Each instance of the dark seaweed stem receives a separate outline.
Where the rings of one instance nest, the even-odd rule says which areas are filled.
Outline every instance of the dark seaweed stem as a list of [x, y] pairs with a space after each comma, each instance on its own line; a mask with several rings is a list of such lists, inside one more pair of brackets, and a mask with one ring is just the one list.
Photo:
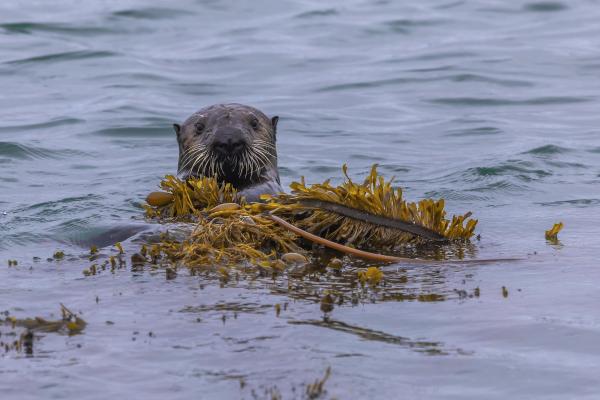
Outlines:
[[269, 217], [283, 227], [296, 234], [304, 238], [313, 242], [350, 255], [356, 256], [363, 259], [382, 262], [408, 262], [416, 264], [430, 264], [431, 262], [426, 260], [414, 259], [391, 256], [369, 252], [349, 247], [323, 238], [303, 230], [291, 224], [279, 217], [270, 213]]
[[431, 265], [439, 263], [448, 264], [480, 264], [501, 262], [514, 261], [520, 260], [517, 258], [505, 258], [491, 259], [469, 260], [459, 260], [453, 261], [447, 260], [439, 261], [419, 259], [413, 258], [399, 257], [373, 253], [353, 248], [337, 243], [328, 240], [305, 231], [270, 213], [269, 217], [282, 226], [294, 233], [304, 238], [313, 242], [338, 251], [358, 257], [363, 259], [381, 262], [406, 263], [424, 265]]
[[356, 220], [380, 226], [407, 232], [435, 241], [448, 242], [447, 238], [435, 231], [411, 222], [406, 222], [401, 220], [384, 217], [376, 215], [356, 209], [351, 208], [331, 202], [305, 199], [299, 202], [308, 207], [328, 211]]

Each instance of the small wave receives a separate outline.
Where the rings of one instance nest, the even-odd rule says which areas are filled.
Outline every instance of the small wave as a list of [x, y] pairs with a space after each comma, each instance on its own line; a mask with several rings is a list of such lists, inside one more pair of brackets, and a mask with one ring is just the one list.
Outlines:
[[[115, 105], [107, 104], [107, 106], [101, 110], [102, 113], [113, 116], [107, 120], [112, 122], [117, 125], [122, 117], [128, 119], [135, 118], [137, 127], [143, 124], [148, 127], [157, 127], [164, 124], [171, 127], [173, 116], [166, 117], [162, 117], [163, 113], [161, 109], [149, 107], [147, 103], [138, 102], [140, 103], [129, 102], [124, 104], [119, 103]], [[125, 124], [128, 122], [121, 122], [121, 124]], [[124, 127], [124, 125], [120, 125], [119, 127]]]
[[[0, 182], [9, 183], [17, 183], [18, 181], [18, 179], [14, 177], [8, 177], [0, 176]], [[0, 164], [4, 163], [3, 162], [2, 158], [1, 160], [0, 158]]]
[[48, 215], [52, 215], [60, 208], [66, 207], [72, 203], [93, 202], [93, 205], [101, 206], [101, 200], [103, 200], [102, 196], [94, 194], [87, 194], [89, 195], [70, 197], [66, 197], [59, 200], [41, 202], [26, 206], [25, 208], [14, 210], [17, 212], [25, 212], [37, 210], [41, 210], [41, 214]]
[[360, 89], [369, 88], [374, 88], [398, 84], [414, 83], [419, 82], [424, 82], [438, 80], [443, 78], [392, 78], [390, 79], [385, 79], [369, 81], [353, 82], [331, 85], [319, 88], [314, 91], [319, 92], [324, 92], [344, 90]]
[[94, 80], [104, 80], [110, 82], [110, 85], [104, 87], [115, 87], [119, 85], [119, 82], [123, 82], [122, 86], [135, 87], [147, 87], [147, 83], [170, 82], [173, 80], [164, 74], [153, 73], [145, 71], [144, 72], [138, 71], [120, 71], [116, 73], [99, 74], [94, 76]]
[[457, 98], [440, 98], [429, 100], [430, 103], [455, 106], [509, 106], [532, 105], [554, 105], [578, 103], [588, 102], [592, 99], [585, 97], [553, 96], [547, 97], [540, 97], [523, 100], [514, 100], [495, 98], [455, 97]]
[[97, 51], [81, 50], [79, 51], [75, 51], [55, 53], [32, 57], [8, 61], [4, 64], [22, 65], [29, 64], [41, 63], [58, 62], [97, 58], [111, 57], [116, 55], [116, 53], [107, 51]]
[[405, 173], [410, 172], [412, 168], [408, 166], [404, 166], [395, 164], [383, 164], [379, 164], [380, 168], [387, 173], [392, 173], [390, 174], [399, 173]]
[[558, 161], [552, 160], [545, 160], [546, 164], [559, 169], [574, 168], [582, 169], [587, 168], [585, 169], [589, 168], [589, 165], [577, 162]]
[[470, 74], [464, 73], [456, 75], [450, 77], [450, 80], [457, 82], [482, 82], [496, 84], [500, 86], [511, 87], [530, 87], [535, 85], [530, 82], [521, 80], [501, 79], [489, 77], [477, 74]]
[[572, 150], [567, 148], [555, 145], [549, 144], [550, 145], [546, 145], [534, 148], [523, 153], [521, 154], [547, 155], [560, 154], [569, 152]]
[[535, 2], [524, 5], [524, 10], [528, 11], [537, 12], [553, 12], [560, 11], [568, 9], [568, 7], [565, 3], [550, 1], [544, 1], [540, 2]]
[[[384, 62], [389, 63], [411, 62], [418, 61], [435, 61], [451, 59], [460, 58], [467, 58], [480, 56], [477, 53], [468, 51], [437, 51], [435, 52], [430, 52], [423, 54], [413, 56], [403, 57], [388, 59]], [[432, 70], [435, 71], [441, 67], [432, 67]]]
[[133, 138], [140, 137], [160, 137], [173, 135], [169, 124], [164, 126], [159, 126], [141, 127], [137, 126], [133, 127], [119, 127], [102, 129], [94, 131], [93, 134], [97, 135], [113, 137], [128, 137]]
[[[448, 173], [444, 171], [439, 171], [444, 174], [431, 178], [417, 181], [436, 187], [460, 187], [462, 193], [454, 193], [440, 192], [449, 198], [460, 200], [478, 200], [478, 197], [470, 197], [472, 192], [474, 196], [483, 196], [487, 192], [523, 192], [531, 189], [531, 182], [541, 180], [552, 175], [552, 172], [543, 169], [535, 168], [533, 163], [524, 161], [508, 161], [497, 165], [472, 167], [458, 170]], [[484, 197], [479, 200], [485, 200], [488, 199]]]
[[220, 89], [219, 91], [218, 85], [207, 83], [192, 83], [178, 84], [180, 83], [171, 85], [174, 89], [181, 93], [196, 96], [213, 95], [215, 96], [220, 94]]
[[421, 27], [438, 26], [447, 22], [444, 20], [437, 20], [427, 19], [423, 20], [407, 19], [399, 19], [395, 20], [384, 22], [384, 24], [391, 32], [405, 34], [411, 33], [415, 28]]
[[4, 156], [10, 158], [17, 159], [40, 158], [44, 157], [43, 153], [40, 153], [34, 149], [17, 143], [9, 142], [0, 142], [0, 156]]
[[[418, 68], [414, 68], [403, 70], [406, 72], [427, 73], [432, 72], [451, 71], [456, 69], [456, 67], [455, 66], [447, 65], [441, 65], [443, 66], [428, 67]], [[399, 62], [396, 60], [392, 60], [391, 62]], [[391, 61], [387, 60], [386, 62], [390, 62]]]
[[18, 233], [7, 234], [3, 234], [2, 239], [3, 239], [0, 243], [0, 250], [6, 250], [11, 249], [15, 246], [23, 246], [32, 245], [37, 246], [41, 243], [49, 240], [49, 237], [46, 235], [27, 232], [16, 232]]
[[60, 118], [62, 119], [57, 119], [46, 122], [32, 124], [20, 125], [4, 126], [0, 126], [0, 132], [16, 132], [33, 130], [49, 128], [57, 127], [65, 125], [70, 125], [79, 123], [84, 122], [84, 120], [73, 118]]
[[475, 193], [477, 190], [472, 190], [472, 194], [467, 191], [462, 191], [451, 189], [443, 189], [441, 190], [429, 191], [425, 193], [425, 196], [431, 198], [441, 198], [446, 200], [461, 201], [484, 201], [489, 200], [489, 196], [484, 196], [480, 194]]
[[462, 6], [463, 4], [464, 6], [465, 1], [461, 0], [457, 1], [456, 1], [445, 4], [438, 5], [433, 7], [435, 9], [440, 9], [444, 10]]
[[527, 185], [523, 185], [517, 184], [506, 179], [503, 179], [487, 184], [471, 188], [466, 190], [468, 192], [483, 193], [490, 192], [494, 193], [501, 192], [522, 192], [528, 190], [529, 187]]
[[577, 199], [565, 200], [549, 202], [545, 202], [535, 203], [544, 206], [562, 206], [564, 205], [580, 207], [596, 206], [600, 205], [600, 199], [590, 198], [592, 199]]
[[[385, 87], [385, 86], [418, 83], [434, 82], [439, 81], [452, 81], [456, 82], [477, 81], [490, 84], [494, 84], [505, 87], [524, 87], [533, 86], [533, 84], [526, 81], [499, 79], [477, 74], [454, 74], [452, 75], [420, 77], [406, 77], [385, 79], [366, 81], [351, 82], [331, 85], [316, 89], [316, 92], [325, 92], [343, 90]], [[448, 102], [453, 101], [456, 99], [437, 99], [433, 102]], [[477, 99], [478, 102], [483, 101], [491, 101], [484, 99]], [[490, 99], [497, 102], [500, 100]]]
[[330, 8], [329, 9], [313, 10], [305, 12], [303, 12], [295, 16], [294, 18], [301, 19], [308, 19], [318, 17], [322, 17], [329, 16], [338, 15], [338, 11], [336, 9]]
[[31, 34], [35, 32], [66, 33], [66, 34], [88, 36], [101, 34], [114, 33], [114, 30], [105, 27], [83, 26], [75, 26], [53, 23], [42, 23], [21, 22], [17, 23], [10, 23], [0, 24], [0, 28], [5, 30], [7, 33], [22, 34]]
[[83, 152], [70, 149], [54, 150], [39, 147], [29, 146], [13, 142], [0, 142], [0, 157], [5, 157], [11, 159], [42, 159], [46, 158], [53, 159], [57, 159], [71, 157], [78, 157], [87, 156], [87, 154]]
[[91, 218], [87, 216], [84, 218], [78, 218], [68, 219], [62, 222], [58, 223], [53, 229], [53, 231], [58, 232], [77, 232], [87, 228], [90, 224]]
[[495, 166], [485, 167], [476, 167], [468, 169], [466, 173], [476, 177], [510, 176], [526, 182], [527, 182], [553, 175], [552, 172], [541, 169], [535, 169], [531, 163], [522, 161], [517, 163], [507, 163]]
[[113, 17], [122, 18], [141, 19], [156, 20], [165, 19], [169, 19], [173, 17], [182, 16], [189, 13], [184, 11], [170, 8], [163, 8], [147, 7], [149, 8], [131, 9], [123, 10], [114, 12], [110, 15]]
[[504, 133], [501, 129], [491, 126], [483, 126], [479, 127], [463, 129], [454, 129], [449, 131], [444, 135], [449, 136], [459, 137], [466, 136], [483, 136], [499, 134]]

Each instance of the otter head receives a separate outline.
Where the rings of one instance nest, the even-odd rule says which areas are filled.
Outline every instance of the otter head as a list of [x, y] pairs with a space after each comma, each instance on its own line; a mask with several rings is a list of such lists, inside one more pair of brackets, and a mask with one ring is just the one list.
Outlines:
[[277, 115], [271, 119], [255, 108], [238, 104], [220, 104], [201, 109], [189, 117], [182, 125], [174, 124], [179, 146], [178, 176], [183, 179], [192, 177], [214, 177], [220, 182], [228, 182], [238, 189], [261, 183], [268, 178], [272, 179], [274, 173], [279, 181], [277, 170], [276, 137]]

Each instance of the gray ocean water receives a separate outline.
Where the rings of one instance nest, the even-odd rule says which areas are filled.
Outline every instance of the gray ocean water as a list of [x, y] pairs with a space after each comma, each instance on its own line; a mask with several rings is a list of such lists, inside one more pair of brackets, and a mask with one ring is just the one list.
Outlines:
[[[332, 368], [323, 398], [352, 399], [597, 399], [600, 395], [600, 187], [600, 1], [560, 1], [257, 1], [6, 1], [0, 2], [0, 309], [18, 317], [57, 317], [61, 302], [82, 315], [89, 324], [82, 335], [41, 334], [34, 343], [34, 354], [0, 350], [0, 397], [4, 399], [131, 399], [277, 398], [307, 398], [304, 387]], [[165, 280], [163, 271], [123, 271], [84, 278], [88, 249], [77, 244], [141, 217], [143, 200], [166, 173], [176, 172], [177, 148], [172, 126], [200, 107], [220, 102], [250, 103], [270, 116], [279, 115], [278, 149], [283, 185], [305, 176], [309, 182], [340, 181], [342, 163], [348, 163], [352, 177], [364, 177], [373, 162], [405, 189], [407, 198], [444, 197], [450, 212], [472, 211], [479, 222], [474, 250], [476, 257], [522, 257], [522, 261], [479, 266], [415, 267], [392, 265], [382, 268], [390, 278], [402, 270], [411, 287], [443, 295], [444, 301], [375, 301], [337, 306], [326, 323], [315, 298], [296, 296], [258, 281], [227, 285], [182, 273], [174, 280]], [[560, 220], [566, 225], [557, 243], [546, 242], [543, 232]], [[62, 262], [45, 261], [58, 249], [68, 254]], [[18, 267], [7, 267], [7, 259], [18, 259]], [[285, 305], [277, 317], [274, 304]], [[478, 287], [480, 297], [466, 296]]]

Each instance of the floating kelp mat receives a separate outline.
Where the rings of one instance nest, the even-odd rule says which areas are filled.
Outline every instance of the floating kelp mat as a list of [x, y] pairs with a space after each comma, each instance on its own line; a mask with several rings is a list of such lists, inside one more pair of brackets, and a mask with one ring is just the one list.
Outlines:
[[[473, 258], [476, 254], [476, 246], [470, 242], [477, 222], [469, 213], [448, 217], [443, 200], [424, 199], [417, 202], [406, 202], [401, 189], [379, 175], [375, 165], [362, 183], [352, 180], [343, 166], [344, 181], [336, 187], [327, 181], [309, 186], [304, 179], [291, 184], [291, 193], [264, 197], [261, 203], [247, 203], [230, 184], [220, 184], [214, 179], [203, 177], [184, 181], [168, 175], [160, 184], [162, 191], [150, 195], [145, 210], [147, 220], [158, 225], [156, 231], [138, 237], [124, 246], [118, 243], [111, 247], [99, 249], [94, 246], [90, 249], [89, 266], [82, 271], [86, 277], [117, 272], [124, 268], [174, 279], [182, 273], [216, 281], [223, 286], [259, 283], [269, 286], [273, 292], [321, 303], [323, 311], [327, 312], [336, 304], [370, 301], [440, 301], [450, 297], [473, 296], [473, 289], [460, 295], [456, 292], [436, 293], [430, 290], [406, 269], [379, 262], [371, 262], [326, 249], [299, 236], [274, 221], [270, 216], [275, 215], [306, 231], [348, 247], [385, 253], [403, 257], [429, 259], [433, 265], [447, 259]], [[370, 216], [415, 227], [414, 232], [372, 222]], [[342, 207], [344, 215], [337, 212], [335, 207]]]
[[[436, 259], [444, 259], [457, 243], [467, 248], [477, 223], [468, 213], [447, 218], [444, 200], [423, 199], [417, 202], [409, 202], [404, 199], [402, 189], [393, 186], [393, 180], [386, 181], [373, 165], [370, 173], [362, 183], [353, 182], [345, 165], [342, 169], [345, 179], [341, 185], [333, 186], [329, 180], [319, 184], [307, 185], [304, 178], [291, 184], [291, 193], [263, 197], [263, 203], [247, 203], [230, 184], [220, 184], [211, 178], [202, 177], [184, 181], [168, 175], [161, 183], [162, 192], [150, 194], [146, 208], [146, 218], [159, 223], [179, 223], [193, 225], [187, 237], [176, 237], [166, 233], [156, 242], [149, 246], [143, 246], [136, 257], [137, 262], [162, 260], [174, 268], [185, 267], [193, 270], [214, 269], [226, 275], [227, 269], [252, 267], [283, 271], [289, 264], [315, 262], [314, 251], [315, 245], [273, 220], [275, 216], [306, 232], [347, 247], [395, 254], [418, 253], [419, 249], [436, 248]], [[463, 257], [462, 250], [454, 256]]]

